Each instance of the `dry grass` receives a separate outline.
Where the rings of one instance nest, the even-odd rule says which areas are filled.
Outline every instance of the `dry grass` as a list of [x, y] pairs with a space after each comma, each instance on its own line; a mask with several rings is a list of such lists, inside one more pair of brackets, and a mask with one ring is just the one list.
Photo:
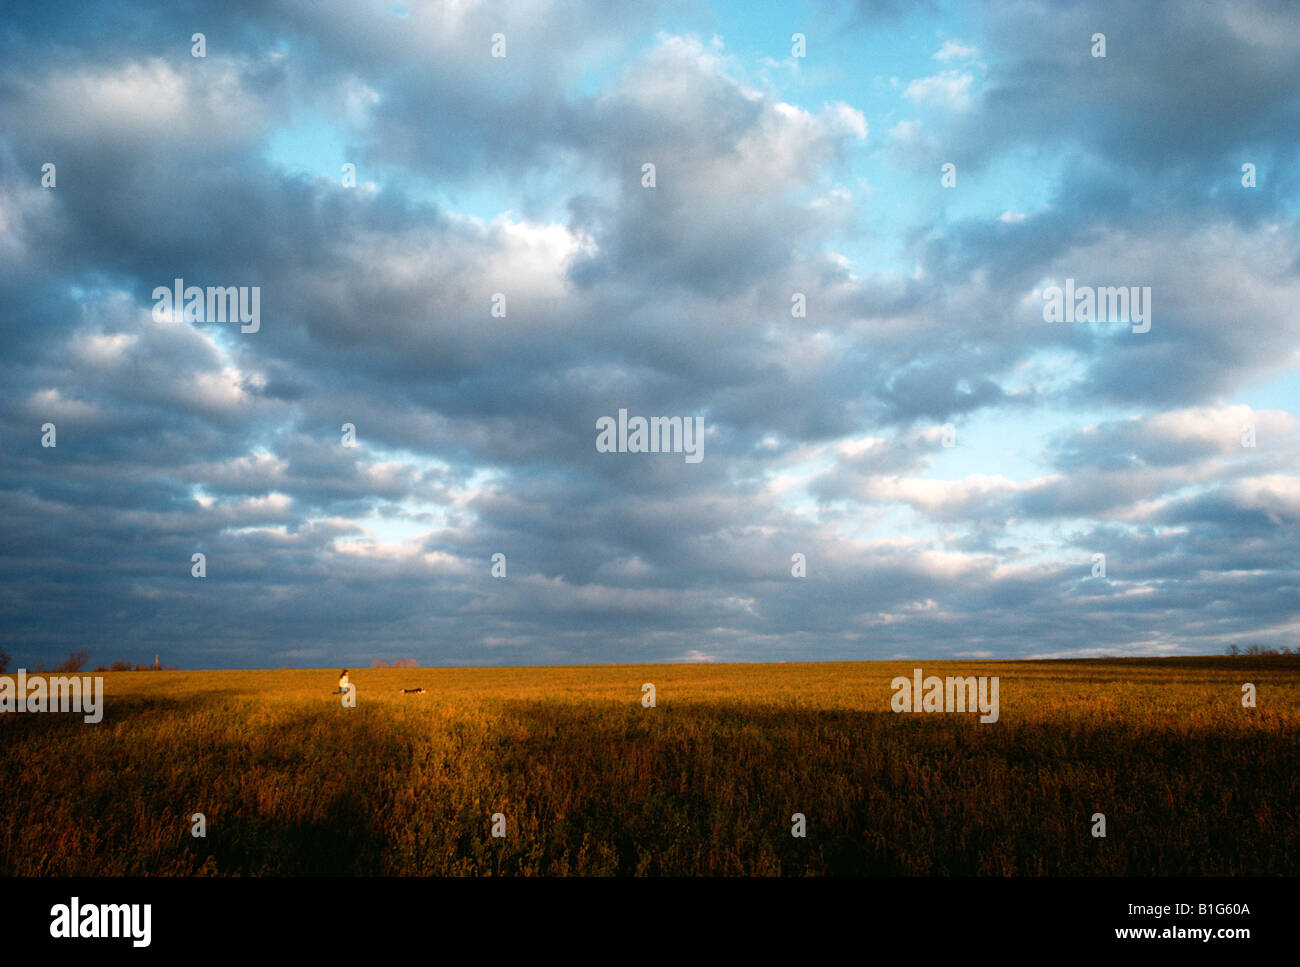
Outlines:
[[[358, 670], [358, 708], [345, 711], [332, 691], [337, 671], [108, 673], [105, 721], [91, 727], [75, 715], [0, 714], [0, 873], [5, 875], [460, 874], [911, 874], [1296, 874], [1300, 867], [1300, 658], [948, 663], [928, 662]], [[972, 714], [891, 714], [889, 681], [919, 665], [928, 674], [999, 675], [1002, 719], [982, 726]], [[1259, 708], [1242, 709], [1239, 686], [1249, 680], [1259, 688]], [[507, 838], [490, 838], [490, 813], [507, 815]], [[790, 816], [807, 814], [808, 838], [791, 838]], [[641, 708], [640, 685], [657, 685], [658, 708]], [[191, 838], [189, 816], [206, 813], [208, 836]], [[1106, 813], [1108, 838], [1091, 837], [1089, 817]], [[399, 689], [418, 685], [428, 692], [405, 696]]]

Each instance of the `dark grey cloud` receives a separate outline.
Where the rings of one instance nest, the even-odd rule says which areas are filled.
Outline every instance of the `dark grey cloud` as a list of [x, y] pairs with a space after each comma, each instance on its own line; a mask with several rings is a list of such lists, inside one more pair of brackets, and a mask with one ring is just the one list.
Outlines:
[[[727, 53], [693, 36], [653, 35], [666, 7], [412, 8], [408, 16], [341, 3], [77, 7], [57, 4], [0, 35], [0, 537], [0, 644], [27, 664], [85, 647], [100, 661], [160, 654], [182, 666], [328, 664], [411, 654], [427, 662], [472, 663], [1217, 650], [1236, 635], [1279, 643], [1293, 632], [1297, 503], [1294, 417], [1233, 399], [1296, 368], [1300, 255], [1282, 167], [1295, 158], [1295, 31], [1267, 4], [1226, 11], [1005, 4], [986, 13], [980, 50], [990, 72], [945, 135], [977, 169], [1026, 146], [1070, 155], [1047, 209], [1010, 224], [972, 217], [911, 226], [901, 242], [915, 272], [863, 271], [834, 252], [876, 230], [857, 183], [877, 123], [846, 102], [804, 109], [746, 84]], [[1085, 283], [1151, 285], [1153, 329], [1140, 336], [1043, 323], [1037, 289], [1068, 276]], [[153, 320], [151, 291], [179, 276], [189, 283], [261, 286], [261, 330]], [[596, 420], [618, 412], [705, 418], [704, 460], [597, 452]], [[1046, 411], [1062, 426], [1030, 472], [942, 446], [940, 425], [998, 420], [1009, 432]], [[270, 140], [311, 115], [329, 117], [360, 167], [360, 185], [284, 169], [269, 156]], [[1252, 200], [1224, 191], [1246, 151], [1270, 183]], [[478, 191], [513, 212], [475, 218], [444, 198]], [[896, 29], [905, 11], [867, 6], [878, 29]], [[1108, 30], [1107, 61], [1086, 58], [1091, 30]], [[1088, 577], [1094, 549], [1116, 562], [1106, 581]], [[207, 32], [209, 57], [189, 57], [189, 33]], [[1240, 422], [1258, 424], [1259, 447], [1240, 447]], [[38, 186], [43, 162], [58, 163], [58, 188]], [[497, 29], [508, 37], [504, 63], [487, 55]], [[208, 556], [208, 578], [189, 576], [194, 552]], [[44, 422], [57, 424], [58, 447], [39, 446]], [[791, 577], [792, 554], [807, 555], [808, 578]], [[505, 580], [488, 571], [496, 552], [509, 560]], [[356, 425], [358, 447], [342, 446], [342, 424]], [[656, 164], [656, 187], [641, 187], [644, 163]], [[793, 293], [806, 296], [807, 316], [791, 315]]]

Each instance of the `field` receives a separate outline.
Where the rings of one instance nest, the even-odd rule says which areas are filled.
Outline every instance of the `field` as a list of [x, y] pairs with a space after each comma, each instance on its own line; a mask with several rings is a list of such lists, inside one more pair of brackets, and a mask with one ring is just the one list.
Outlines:
[[[0, 714], [0, 875], [962, 875], [1295, 874], [1300, 871], [1300, 658], [1288, 656], [1051, 662], [896, 662], [355, 670], [357, 708], [345, 710], [332, 694], [338, 670], [107, 673], [105, 720], [89, 726], [74, 714]], [[892, 713], [890, 680], [919, 666], [929, 675], [995, 675], [1000, 677], [1000, 720], [980, 725], [977, 715]], [[1244, 682], [1258, 686], [1258, 708], [1241, 707]], [[206, 815], [207, 837], [191, 836], [193, 813]], [[645, 681], [656, 686], [657, 708], [640, 704]], [[793, 813], [806, 815], [806, 838], [791, 836]], [[505, 814], [506, 837], [490, 836], [493, 813]], [[1106, 815], [1106, 838], [1091, 835], [1096, 812]]]

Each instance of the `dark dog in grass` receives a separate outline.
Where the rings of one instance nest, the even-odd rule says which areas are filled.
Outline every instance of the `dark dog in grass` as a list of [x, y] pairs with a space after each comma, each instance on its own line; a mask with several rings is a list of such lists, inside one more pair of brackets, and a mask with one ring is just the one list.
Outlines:
[[413, 694], [424, 694], [426, 690], [422, 687], [418, 687], [414, 688], [405, 688], [401, 689], [402, 693]]

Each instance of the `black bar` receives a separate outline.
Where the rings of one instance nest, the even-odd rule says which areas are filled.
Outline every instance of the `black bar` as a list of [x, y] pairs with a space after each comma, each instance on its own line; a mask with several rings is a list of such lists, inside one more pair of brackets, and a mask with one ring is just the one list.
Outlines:
[[[1282, 877], [1230, 879], [1157, 878], [1111, 879], [595, 879], [236, 878], [232, 879], [12, 879], [0, 881], [4, 928], [0, 946], [7, 952], [75, 953], [114, 949], [131, 956], [264, 952], [357, 954], [418, 948], [430, 952], [468, 946], [497, 958], [504, 948], [546, 946], [563, 955], [590, 947], [593, 953], [662, 955], [691, 937], [689, 949], [765, 950], [776, 937], [805, 942], [848, 941], [855, 950], [950, 957], [1057, 951], [1163, 951], [1177, 957], [1193, 949], [1228, 955], [1276, 947], [1294, 935], [1293, 917], [1287, 914], [1296, 881]], [[150, 946], [138, 949], [127, 939], [56, 939], [51, 936], [52, 908], [76, 898], [86, 904], [150, 904]], [[1248, 929], [1249, 937], [1161, 937], [1165, 930]], [[1117, 937], [1117, 930], [1155, 928], [1155, 937]], [[1160, 916], [1133, 906], [1163, 908]]]

